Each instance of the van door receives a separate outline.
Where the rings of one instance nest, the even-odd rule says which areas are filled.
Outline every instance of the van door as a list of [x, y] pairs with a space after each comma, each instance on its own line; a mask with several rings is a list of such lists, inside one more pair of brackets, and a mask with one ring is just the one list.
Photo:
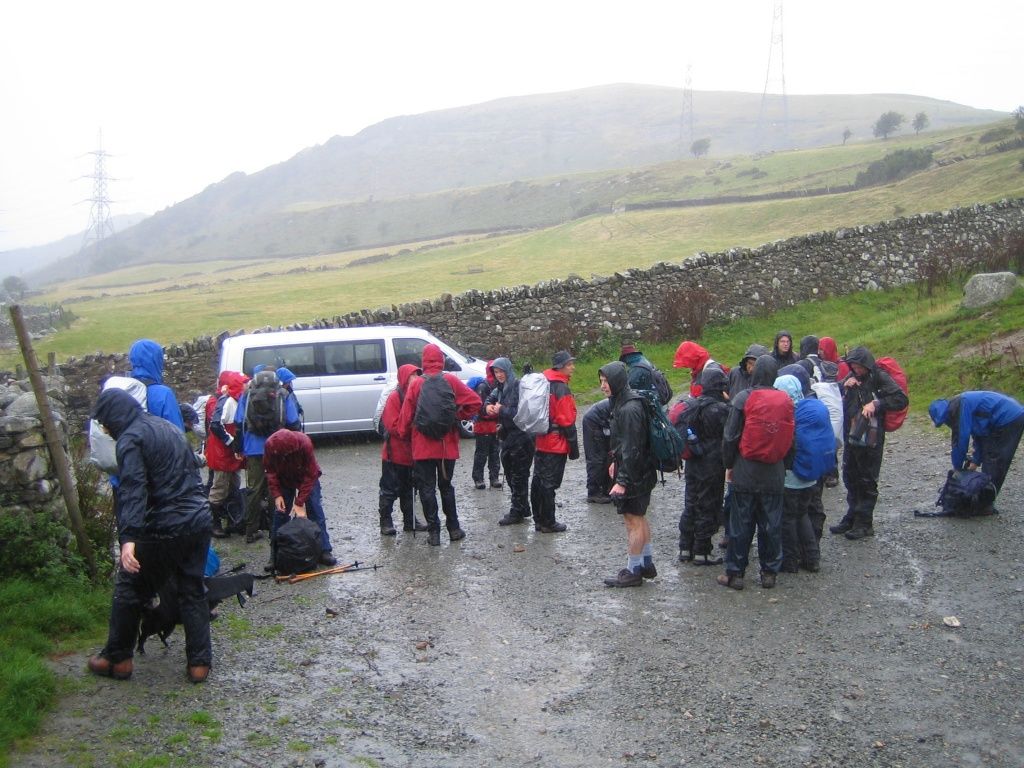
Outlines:
[[322, 432], [347, 432], [373, 429], [373, 416], [379, 396], [387, 380], [388, 367], [384, 339], [379, 338], [345, 341], [335, 341], [318, 344], [323, 363], [321, 368], [320, 387], [322, 414]]

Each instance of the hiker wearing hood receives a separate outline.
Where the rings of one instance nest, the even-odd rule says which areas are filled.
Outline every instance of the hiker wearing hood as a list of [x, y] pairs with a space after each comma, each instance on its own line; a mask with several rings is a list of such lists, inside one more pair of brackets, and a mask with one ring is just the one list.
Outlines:
[[[815, 500], [820, 505], [822, 487], [820, 479], [808, 479], [800, 477], [791, 467], [786, 469], [781, 530], [783, 555], [781, 570], [788, 573], [797, 573], [801, 567], [816, 573], [820, 567], [819, 534], [812, 524], [811, 514], [815, 507]], [[831, 424], [826, 406], [816, 401], [813, 406], [799, 404], [809, 396], [813, 399], [813, 391], [805, 390], [802, 382], [795, 375], [781, 372], [795, 366], [786, 366], [780, 373], [774, 384], [775, 388], [786, 393], [797, 409], [811, 407], [815, 425], [819, 427], [826, 426], [831, 436]], [[808, 435], [804, 433], [803, 426], [799, 417], [796, 421], [794, 437], [795, 450], [799, 452], [801, 445], [807, 445]]]
[[501, 489], [503, 484], [499, 481], [500, 469], [500, 445], [497, 436], [498, 421], [496, 417], [489, 416], [486, 412], [486, 401], [497, 383], [494, 373], [493, 360], [487, 363], [484, 377], [475, 377], [467, 383], [480, 397], [483, 403], [474, 423], [473, 431], [475, 446], [472, 473], [472, 479], [477, 490], [482, 490], [487, 487], [484, 482], [484, 468], [488, 469], [490, 488]]
[[722, 457], [722, 438], [730, 409], [726, 399], [727, 377], [720, 369], [710, 368], [702, 374], [702, 395], [684, 411], [686, 423], [695, 435], [699, 448], [685, 463], [684, 507], [679, 520], [679, 561], [703, 565], [714, 565], [723, 562], [713, 556], [712, 538], [719, 528], [723, 504], [725, 473]]
[[382, 411], [380, 422], [384, 430], [381, 458], [382, 466], [379, 484], [379, 523], [381, 536], [393, 536], [397, 534], [392, 518], [394, 502], [398, 501], [403, 520], [403, 532], [426, 531], [428, 526], [415, 519], [414, 504], [413, 456], [411, 442], [400, 438], [397, 433], [404, 398], [411, 380], [420, 374], [420, 368], [411, 364], [405, 364], [399, 367], [396, 388], [389, 393]]
[[929, 405], [929, 414], [936, 428], [946, 425], [951, 428], [951, 461], [954, 469], [978, 469], [989, 475], [998, 493], [1002, 486], [1024, 431], [1024, 407], [1015, 399], [1001, 393], [989, 391], [966, 391], [948, 400], [938, 398]]
[[514, 420], [519, 405], [519, 382], [509, 358], [499, 356], [492, 365], [497, 384], [488, 397], [485, 410], [488, 415], [498, 420], [501, 443], [501, 459], [506, 481], [510, 490], [511, 500], [509, 512], [498, 521], [501, 526], [518, 524], [531, 516], [529, 487], [530, 471], [535, 452], [535, 438], [517, 427]]
[[793, 453], [792, 427], [793, 423], [793, 403], [773, 389], [779, 366], [772, 355], [762, 355], [757, 359], [752, 376], [752, 388], [740, 393], [732, 403], [723, 438], [723, 461], [726, 468], [732, 470], [732, 487], [728, 533], [729, 539], [725, 560], [726, 573], [717, 578], [721, 585], [742, 590], [756, 524], [762, 588], [773, 588], [782, 560], [781, 524], [786, 463], [791, 461]]
[[[801, 340], [801, 353], [811, 348], [811, 339], [815, 340], [816, 352], [808, 352], [800, 362], [810, 361], [813, 367], [811, 386], [817, 396], [828, 408], [834, 431], [838, 444], [842, 444], [843, 422], [842, 392], [838, 382], [842, 381], [849, 372], [847, 364], [838, 360], [835, 341], [829, 337], [822, 337], [819, 341], [816, 337], [810, 336]], [[811, 518], [819, 539], [824, 525], [824, 508], [812, 512]], [[836, 469], [827, 474], [823, 482], [825, 487], [832, 488], [838, 486], [838, 460]]]
[[849, 367], [847, 363], [839, 358], [836, 342], [830, 337], [821, 337], [819, 341], [819, 349], [818, 354], [821, 360], [833, 363], [837, 366], [836, 377], [836, 381], [842, 381], [849, 373]]
[[738, 364], [728, 372], [728, 391], [730, 400], [734, 400], [739, 393], [751, 387], [751, 379], [756, 359], [762, 355], [769, 354], [769, 350], [763, 345], [754, 343], [750, 345]]
[[642, 585], [644, 578], [654, 578], [657, 574], [653, 559], [650, 527], [645, 515], [649, 506], [652, 492], [657, 482], [656, 465], [650, 448], [649, 419], [642, 396], [632, 391], [628, 384], [628, 373], [625, 363], [613, 362], [602, 367], [599, 372], [601, 389], [611, 402], [610, 444], [613, 460], [610, 470], [614, 483], [609, 494], [614, 502], [618, 513], [622, 515], [627, 535], [627, 564], [616, 576], [605, 580], [605, 584], [612, 587], [633, 587]]
[[[282, 428], [267, 438], [264, 448], [263, 463], [269, 491], [274, 503], [274, 510], [271, 526], [271, 542], [276, 541], [277, 531], [294, 516], [306, 517], [316, 523], [320, 531], [321, 553], [319, 563], [328, 567], [336, 565], [337, 561], [333, 554], [322, 503], [322, 495], [320, 479], [322, 472], [316, 459], [311, 439], [303, 433]], [[274, 566], [273, 557], [270, 564], [271, 571]]]
[[[865, 347], [856, 347], [848, 353], [846, 359], [852, 371], [842, 382], [844, 409], [844, 431], [845, 441], [842, 472], [844, 484], [847, 490], [847, 511], [839, 524], [829, 527], [832, 534], [845, 534], [847, 539], [855, 540], [873, 536], [873, 513], [878, 497], [878, 481], [883, 455], [885, 432], [881, 427], [886, 411], [898, 411], [907, 408], [909, 403], [907, 395], [888, 373], [876, 366], [874, 356]], [[862, 416], [875, 425], [873, 431], [877, 436], [876, 445], [864, 445], [850, 441], [850, 427], [857, 416]]]
[[774, 341], [772, 355], [780, 367], [797, 362], [798, 358], [793, 349], [793, 341], [792, 334], [786, 330], [780, 330], [776, 335]]
[[[432, 546], [440, 546], [440, 525], [438, 513], [438, 491], [450, 540], [454, 542], [466, 537], [459, 524], [454, 487], [452, 481], [456, 461], [459, 457], [459, 420], [470, 420], [481, 408], [481, 398], [454, 374], [444, 372], [444, 354], [436, 344], [425, 344], [422, 354], [422, 374], [409, 382], [396, 431], [400, 438], [411, 440], [414, 465], [414, 482], [419, 493], [428, 528], [428, 543]], [[415, 425], [423, 418], [441, 418], [439, 413], [420, 413], [418, 419], [417, 408], [427, 379], [449, 384], [454, 400], [454, 418], [441, 438], [430, 437]], [[425, 401], [425, 408], [435, 408], [434, 404]]]
[[98, 675], [128, 680], [133, 670], [133, 657], [142, 610], [171, 576], [177, 580], [180, 611], [186, 637], [187, 673], [192, 682], [204, 682], [209, 672], [212, 656], [209, 620], [203, 577], [211, 535], [211, 516], [201, 483], [196, 459], [183, 433], [164, 419], [148, 413], [125, 390], [111, 389], [100, 394], [92, 416], [116, 441], [120, 505], [119, 527], [120, 565], [116, 575], [107, 642], [103, 649], [88, 661], [88, 670]]
[[[271, 513], [273, 506], [263, 468], [263, 454], [266, 440], [276, 429], [257, 434], [251, 427], [246, 429], [246, 419], [250, 397], [260, 397], [252, 394], [257, 375], [267, 369], [267, 365], [259, 364], [253, 367], [252, 379], [239, 400], [235, 420], [242, 442], [242, 455], [244, 453], [248, 494], [246, 501], [246, 543], [252, 543], [262, 536], [261, 528], [270, 527], [264, 519], [264, 510]], [[292, 392], [281, 387], [277, 372], [272, 371], [279, 387], [286, 393], [284, 400], [284, 423], [275, 426], [301, 432], [302, 426], [297, 400]], [[291, 371], [285, 368], [291, 382], [295, 377]]]
[[206, 462], [213, 474], [209, 497], [214, 522], [213, 535], [220, 538], [229, 536], [231, 525], [226, 504], [240, 492], [239, 470], [245, 465], [240, 455], [241, 441], [236, 437], [238, 428], [234, 421], [238, 403], [248, 379], [243, 373], [232, 371], [222, 371], [218, 378], [218, 391], [209, 420], [208, 436], [205, 448]]
[[163, 418], [184, 431], [184, 425], [174, 391], [163, 383], [164, 351], [162, 346], [150, 339], [139, 339], [132, 344], [129, 351], [129, 361], [132, 366], [131, 377], [138, 379], [147, 385], [146, 410], [151, 414]]
[[570, 456], [574, 459], [579, 457], [577, 431], [575, 425], [577, 413], [575, 400], [568, 386], [575, 368], [575, 359], [567, 350], [554, 353], [552, 360], [552, 367], [542, 372], [549, 385], [549, 430], [546, 434], [538, 435], [535, 442], [535, 457], [530, 494], [531, 505], [536, 530], [543, 533], [556, 533], [565, 531], [567, 526], [556, 519], [556, 492], [562, 482], [566, 461]]
[[304, 432], [304, 410], [294, 391], [292, 383], [297, 377], [289, 368], [283, 366], [276, 369], [276, 374], [281, 385], [287, 394], [286, 411], [292, 406], [298, 415], [299, 428], [296, 431]]
[[591, 406], [585, 413], [582, 420], [582, 429], [587, 478], [587, 503], [610, 504], [612, 499], [607, 495], [612, 483], [607, 471], [610, 463], [610, 430], [611, 402], [606, 398]]
[[673, 364], [673, 368], [687, 368], [691, 370], [690, 395], [695, 398], [699, 397], [701, 393], [701, 375], [704, 370], [710, 368], [717, 368], [725, 373], [729, 372], [725, 368], [711, 358], [709, 352], [697, 343], [690, 341], [684, 341], [678, 347], [675, 354]]

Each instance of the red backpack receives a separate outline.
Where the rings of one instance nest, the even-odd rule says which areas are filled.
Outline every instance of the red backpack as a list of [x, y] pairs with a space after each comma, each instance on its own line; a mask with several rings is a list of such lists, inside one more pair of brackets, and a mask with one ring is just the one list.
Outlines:
[[794, 406], [788, 394], [779, 390], [771, 389], [752, 389], [743, 407], [744, 417], [744, 426], [739, 445], [739, 451], [742, 457], [748, 460], [769, 464], [774, 464], [782, 460], [788, 452], [793, 442], [795, 425], [794, 418]]
[[[884, 357], [876, 360], [876, 367], [884, 371], [892, 378], [905, 394], [909, 395], [907, 376], [896, 360], [889, 357]], [[883, 425], [885, 432], [892, 432], [897, 430], [903, 425], [909, 410], [909, 406], [899, 411], [885, 411]]]

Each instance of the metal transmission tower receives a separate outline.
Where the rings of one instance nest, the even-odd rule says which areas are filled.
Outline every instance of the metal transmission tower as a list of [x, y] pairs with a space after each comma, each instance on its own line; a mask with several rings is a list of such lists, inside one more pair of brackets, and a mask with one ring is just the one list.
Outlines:
[[[688, 64], [686, 69], [681, 116], [680, 115], [679, 143], [680, 159], [684, 158], [688, 152], [694, 141], [694, 120], [692, 78], [692, 64]], [[688, 144], [686, 139], [688, 133]]]
[[783, 0], [774, 0], [771, 41], [764, 89], [762, 95], [757, 128], [757, 145], [760, 150], [789, 147], [789, 128], [788, 105], [785, 84], [783, 36]]
[[83, 239], [82, 250], [86, 255], [99, 256], [105, 240], [114, 234], [114, 229], [110, 213], [110, 200], [107, 193], [107, 187], [108, 181], [115, 180], [108, 177], [105, 168], [105, 159], [110, 156], [102, 149], [102, 130], [98, 138], [98, 149], [90, 153], [95, 157], [94, 173], [82, 178], [91, 178], [93, 182], [93, 192], [92, 197], [86, 200], [91, 203], [89, 225]]

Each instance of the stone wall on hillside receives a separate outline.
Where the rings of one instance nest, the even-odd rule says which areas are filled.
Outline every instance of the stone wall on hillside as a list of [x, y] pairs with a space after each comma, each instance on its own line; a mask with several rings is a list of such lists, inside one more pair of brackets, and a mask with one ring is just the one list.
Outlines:
[[[626, 341], [667, 335], [663, 320], [682, 296], [710, 296], [706, 309], [710, 320], [728, 320], [832, 295], [892, 287], [918, 280], [921, 261], [955, 247], [957, 254], [980, 252], [1003, 234], [1024, 231], [1024, 199], [1016, 199], [796, 237], [750, 249], [733, 249], [586, 280], [576, 277], [483, 292], [475, 291], [315, 320], [287, 327], [294, 329], [392, 324], [421, 326], [467, 352], [480, 356], [534, 352], [572, 344], [576, 352], [608, 335]], [[185, 402], [211, 389], [215, 381], [220, 341], [230, 334], [220, 333], [167, 348], [166, 380]], [[104, 376], [130, 368], [123, 354], [74, 359], [60, 366], [69, 383], [69, 417], [80, 426]], [[668, 329], [680, 336], [686, 329]]]

